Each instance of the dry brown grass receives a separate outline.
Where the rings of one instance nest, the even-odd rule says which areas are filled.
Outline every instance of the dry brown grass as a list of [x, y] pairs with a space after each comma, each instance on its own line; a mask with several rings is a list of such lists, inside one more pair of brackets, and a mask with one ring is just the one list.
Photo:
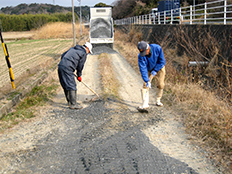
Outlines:
[[112, 72], [114, 71], [112, 65], [111, 66], [111, 61], [107, 54], [105, 53], [101, 53], [103, 54], [100, 54], [98, 58], [99, 58], [99, 63], [101, 67], [98, 69], [100, 69], [101, 79], [103, 87], [103, 95], [105, 99], [109, 97], [112, 98], [117, 98], [118, 94], [119, 83], [117, 79], [113, 74]]
[[[62, 38], [72, 38], [73, 36], [73, 24], [71, 23], [58, 22], [56, 23], [49, 23], [46, 25], [45, 25], [39, 29], [35, 31], [35, 33], [33, 37], [33, 39], [45, 39]], [[80, 37], [81, 36], [80, 29], [80, 24], [78, 23], [76, 24], [75, 25], [75, 31], [76, 37]], [[85, 36], [89, 35], [88, 34], [88, 29], [86, 29], [82, 24], [82, 34]]]
[[[136, 43], [139, 43], [137, 42], [131, 42], [131, 40], [136, 40], [130, 37], [134, 36], [131, 34], [129, 34], [129, 38], [127, 34], [120, 32], [117, 29], [115, 32], [114, 38], [115, 36], [115, 41], [114, 43], [116, 47], [117, 48], [118, 48], [123, 55], [132, 66], [134, 69], [139, 70], [137, 58], [138, 58], [138, 55], [139, 51], [138, 51]], [[135, 34], [134, 37], [136, 37]]]
[[[186, 127], [186, 131], [192, 136], [193, 140], [205, 149], [211, 153], [210, 158], [217, 160], [220, 165], [222, 165], [228, 169], [228, 171], [232, 171], [232, 158], [231, 160], [232, 152], [232, 112], [231, 107], [227, 101], [221, 99], [213, 92], [206, 91], [202, 87], [202, 83], [197, 79], [192, 79], [191, 74], [191, 69], [188, 69], [187, 65], [190, 58], [184, 54], [180, 57], [176, 55], [176, 50], [169, 49], [163, 44], [164, 52], [166, 59], [166, 67], [167, 73], [165, 81], [166, 84], [163, 98], [165, 105], [174, 110], [181, 116], [179, 118], [182, 120]], [[115, 35], [115, 45], [132, 66], [139, 72], [137, 57], [138, 55], [137, 44], [131, 42], [133, 34], [125, 34], [116, 30]], [[173, 65], [181, 66], [182, 71], [178, 71]], [[198, 83], [191, 83], [192, 80]]]

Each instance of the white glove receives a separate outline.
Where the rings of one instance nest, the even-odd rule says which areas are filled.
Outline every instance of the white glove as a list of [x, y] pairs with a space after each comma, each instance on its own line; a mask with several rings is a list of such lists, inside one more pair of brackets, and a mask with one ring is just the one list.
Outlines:
[[154, 71], [153, 71], [150, 73], [154, 76], [158, 73]]
[[147, 88], [151, 88], [151, 83], [149, 82], [147, 82], [146, 86]]

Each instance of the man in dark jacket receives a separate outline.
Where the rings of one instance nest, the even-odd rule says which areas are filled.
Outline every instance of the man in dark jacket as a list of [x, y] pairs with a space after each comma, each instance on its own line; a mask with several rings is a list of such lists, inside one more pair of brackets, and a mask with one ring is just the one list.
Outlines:
[[151, 82], [154, 76], [156, 79], [156, 87], [157, 85], [156, 94], [156, 105], [159, 106], [163, 106], [163, 103], [161, 103], [161, 100], [163, 92], [164, 85], [165, 71], [165, 64], [166, 62], [164, 56], [163, 51], [160, 45], [154, 44], [149, 44], [144, 41], [140, 41], [142, 42], [139, 42], [137, 47], [140, 52], [138, 56], [138, 62], [141, 75], [143, 79], [144, 83], [142, 91], [142, 98], [143, 102], [142, 106], [139, 107], [138, 110], [143, 110], [148, 108], [149, 106], [149, 88], [151, 88]]
[[82, 105], [77, 104], [76, 99], [76, 94], [77, 90], [76, 85], [74, 72], [76, 71], [77, 79], [80, 83], [82, 80], [82, 72], [85, 62], [86, 62], [87, 54], [91, 53], [92, 55], [92, 44], [88, 42], [86, 42], [83, 46], [77, 45], [71, 48], [67, 51], [62, 54], [60, 64], [59, 62], [58, 68], [58, 72], [60, 83], [64, 91], [68, 104], [70, 107], [70, 109], [82, 109]]

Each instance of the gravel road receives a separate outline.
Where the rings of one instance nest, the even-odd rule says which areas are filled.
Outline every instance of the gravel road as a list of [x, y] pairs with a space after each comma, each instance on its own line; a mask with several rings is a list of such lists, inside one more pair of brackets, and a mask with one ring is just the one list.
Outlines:
[[[52, 101], [42, 107], [38, 108], [37, 116], [31, 120], [20, 124], [0, 135], [0, 173], [110, 173], [155, 173], [160, 174], [220, 173], [220, 171], [212, 166], [210, 162], [204, 157], [204, 151], [195, 146], [193, 146], [184, 131], [184, 126], [175, 119], [175, 115], [164, 107], [160, 108], [155, 106], [154, 99], [154, 89], [150, 89], [150, 101], [151, 111], [148, 113], [138, 113], [136, 108], [141, 102], [141, 97], [140, 90], [142, 86], [142, 80], [139, 74], [135, 72], [121, 55], [112, 50], [108, 50], [114, 69], [114, 73], [120, 82], [120, 95], [118, 100], [109, 99], [106, 101], [87, 102], [95, 96], [82, 84], [78, 82], [78, 101], [85, 107], [79, 111], [75, 111], [68, 109], [63, 92], [61, 88], [57, 89], [57, 94]], [[101, 86], [100, 77], [98, 70], [100, 66], [98, 62], [98, 55], [89, 55], [83, 71], [83, 80], [98, 93], [101, 94]], [[58, 80], [56, 69], [50, 76]]]

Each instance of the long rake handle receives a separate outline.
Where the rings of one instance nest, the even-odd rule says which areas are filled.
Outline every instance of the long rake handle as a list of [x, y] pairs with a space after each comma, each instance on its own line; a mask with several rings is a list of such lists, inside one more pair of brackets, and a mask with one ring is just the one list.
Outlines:
[[[82, 84], [83, 84], [91, 91], [96, 95], [98, 96], [99, 99], [101, 97], [92, 89], [85, 83], [82, 81], [81, 80]], [[77, 75], [74, 74], [74, 76], [78, 77], [77, 76]]]
[[96, 95], [100, 98], [100, 96], [92, 89], [85, 83], [82, 81], [81, 80], [82, 84], [83, 84]]

